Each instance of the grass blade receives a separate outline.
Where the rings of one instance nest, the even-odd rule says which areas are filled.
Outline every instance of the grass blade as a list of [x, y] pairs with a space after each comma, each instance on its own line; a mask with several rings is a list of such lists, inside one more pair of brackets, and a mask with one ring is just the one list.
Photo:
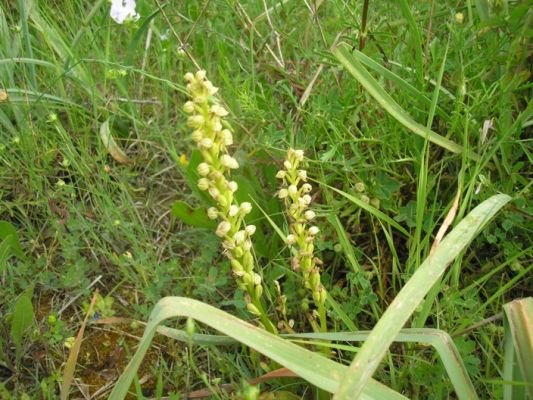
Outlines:
[[514, 399], [527, 398], [526, 391], [533, 400], [533, 368], [531, 368], [531, 363], [533, 359], [533, 298], [525, 298], [527, 299], [516, 300], [508, 304], [504, 305], [505, 321], [505, 338], [504, 381], [524, 381], [528, 384], [524, 386], [515, 386], [507, 384], [504, 387], [504, 399]]
[[[251, 325], [225, 312], [196, 300], [180, 297], [166, 297], [159, 301], [154, 308], [136, 353], [117, 382], [109, 398], [111, 400], [120, 400], [125, 397], [145, 354], [148, 349], [160, 323], [165, 320], [176, 317], [188, 317], [193, 318], [214, 328], [263, 354], [287, 368], [314, 385], [329, 392], [335, 392], [348, 368], [318, 354], [310, 351], [259, 328]], [[406, 399], [402, 395], [371, 379], [362, 394], [362, 399], [381, 399], [385, 400]]]
[[[378, 102], [387, 111], [399, 122], [414, 133], [445, 149], [458, 154], [464, 151], [463, 147], [452, 141], [438, 134], [417, 122], [386, 92], [372, 76], [350, 52], [349, 47], [346, 43], [340, 43], [332, 52], [339, 61]], [[476, 160], [479, 158], [476, 154], [469, 153], [468, 156]]]
[[343, 380], [339, 389], [334, 396], [334, 400], [345, 400], [358, 398], [374, 373], [394, 338], [414, 312], [431, 288], [443, 274], [450, 263], [460, 254], [483, 227], [511, 198], [506, 195], [500, 194], [492, 197], [480, 204], [465, 217], [444, 239], [433, 255], [425, 260], [395, 298], [375, 327], [351, 364], [348, 372]]
[[[456, 392], [461, 399], [477, 399], [474, 388], [462, 359], [450, 335], [442, 330], [422, 328], [423, 329], [402, 329], [395, 337], [393, 342], [418, 343], [428, 344], [433, 347], [437, 352], [454, 386]], [[162, 326], [158, 328], [158, 332], [171, 338], [187, 343], [192, 343], [200, 345], [226, 345], [239, 343], [238, 341], [230, 337], [221, 335], [216, 335], [194, 334], [190, 336], [183, 331]], [[340, 332], [287, 334], [281, 336], [288, 339], [301, 338], [320, 340], [350, 342], [364, 342], [372, 331], [357, 331], [355, 332]]]

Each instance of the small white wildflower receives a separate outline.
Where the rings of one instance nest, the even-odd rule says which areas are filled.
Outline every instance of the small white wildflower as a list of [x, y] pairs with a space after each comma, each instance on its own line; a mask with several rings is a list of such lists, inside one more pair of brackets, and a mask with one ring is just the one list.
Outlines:
[[303, 186], [302, 184], [302, 189], [304, 193], [308, 193], [312, 191], [312, 186], [310, 184], [306, 183]]
[[292, 234], [288, 234], [290, 235], [287, 235], [286, 239], [286, 243], [289, 245], [291, 245], [295, 243], [296, 241], [296, 237]]
[[252, 236], [256, 231], [256, 226], [254, 225], [247, 225], [245, 229], [247, 234], [250, 236]]
[[302, 196], [302, 199], [305, 205], [309, 205], [311, 203], [312, 199], [310, 195], [306, 194], [307, 195]]
[[198, 174], [205, 177], [206, 176], [210, 173], [210, 168], [208, 164], [204, 162], [202, 162], [197, 166], [197, 170]]
[[309, 227], [309, 233], [314, 236], [320, 232], [318, 231], [320, 231], [318, 227], [314, 226], [313, 225], [310, 229]]
[[231, 205], [229, 209], [228, 215], [231, 217], [232, 217], [236, 216], [239, 212], [239, 207], [235, 205]]
[[223, 166], [230, 169], [235, 169], [239, 168], [239, 165], [237, 161], [232, 157], [226, 154], [225, 154], [220, 157], [220, 161]]
[[281, 199], [286, 198], [288, 195], [288, 190], [284, 188], [282, 189], [280, 189], [278, 193], [278, 197]]
[[127, 20], [131, 20], [136, 21], [141, 17], [136, 11], [136, 4], [135, 0], [112, 0], [111, 5], [110, 15], [113, 20], [119, 24], [123, 24]]
[[218, 210], [214, 207], [210, 207], [209, 209], [208, 207], [207, 214], [209, 219], [214, 220], [218, 218]]
[[212, 96], [213, 95], [218, 91], [218, 88], [214, 86], [213, 85], [210, 81], [206, 81], [208, 82], [204, 82], [204, 86], [205, 88], [208, 92], [208, 94]]
[[290, 162], [291, 161], [285, 160], [283, 164], [285, 168], [286, 169], [288, 170], [292, 169], [292, 163]]
[[297, 195], [298, 191], [298, 190], [297, 186], [293, 185], [290, 185], [288, 188], [288, 193], [292, 196], [293, 196]]
[[229, 181], [227, 185], [229, 190], [233, 193], [237, 191], [238, 190], [238, 186], [237, 182], [233, 181]]
[[279, 170], [276, 175], [276, 178], [280, 179], [284, 179], [286, 176], [286, 171], [282, 170]]
[[306, 170], [299, 170], [298, 173], [298, 178], [302, 180], [302, 181], [306, 181], [307, 179], [307, 174]]
[[200, 178], [198, 182], [198, 188], [203, 191], [207, 190], [208, 189], [210, 185], [210, 181], [206, 178]]
[[196, 72], [195, 77], [198, 80], [204, 80], [206, 77], [206, 71], [204, 70], [200, 70]]
[[305, 219], [309, 221], [315, 218], [316, 217], [316, 213], [315, 212], [311, 210], [307, 210], [304, 214]]
[[251, 203], [247, 202], [242, 202], [240, 206], [240, 209], [243, 215], [247, 215], [248, 214], [252, 211], [252, 207]]
[[484, 121], [483, 126], [480, 133], [480, 143], [483, 144], [486, 140], [489, 129], [493, 128], [493, 119], [489, 119]]
[[190, 113], [194, 112], [194, 103], [192, 101], [188, 101], [184, 104], [183, 109], [186, 113]]
[[231, 224], [227, 221], [222, 221], [218, 226], [216, 231], [216, 235], [220, 237], [224, 237], [230, 230], [231, 228]]
[[228, 115], [229, 114], [227, 110], [223, 107], [219, 105], [215, 104], [216, 105], [211, 106], [210, 111], [214, 114], [220, 117], [223, 117]]
[[233, 144], [233, 137], [231, 131], [227, 130], [229, 129], [225, 129], [221, 131], [221, 135], [224, 143], [224, 145], [229, 146]]
[[295, 150], [294, 153], [295, 159], [298, 161], [302, 161], [304, 157], [304, 153], [303, 150]]

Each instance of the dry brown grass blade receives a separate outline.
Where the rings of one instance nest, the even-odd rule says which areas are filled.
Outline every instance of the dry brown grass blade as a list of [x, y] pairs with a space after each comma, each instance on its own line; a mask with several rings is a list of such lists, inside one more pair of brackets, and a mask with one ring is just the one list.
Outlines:
[[437, 234], [434, 242], [431, 248], [429, 257], [432, 257], [434, 253], [438, 247], [446, 232], [452, 223], [455, 218], [457, 211], [461, 192], [458, 191], [454, 199], [452, 206], [446, 216]]
[[65, 365], [61, 387], [61, 392], [60, 399], [64, 400], [68, 399], [69, 393], [73, 378], [76, 364], [80, 349], [84, 333], [85, 327], [94, 307], [97, 297], [98, 293], [98, 289], [96, 289], [91, 301], [90, 305], [88, 309], [77, 336], [73, 344], [71, 349], [67, 360]]

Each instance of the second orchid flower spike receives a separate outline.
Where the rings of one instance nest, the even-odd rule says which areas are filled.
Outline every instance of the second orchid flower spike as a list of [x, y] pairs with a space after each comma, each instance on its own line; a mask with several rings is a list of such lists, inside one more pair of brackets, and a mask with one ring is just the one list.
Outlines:
[[290, 221], [289, 228], [290, 232], [286, 239], [287, 243], [293, 249], [293, 256], [291, 260], [292, 268], [301, 272], [305, 288], [309, 290], [316, 306], [320, 322], [320, 331], [327, 331], [325, 304], [327, 293], [321, 283], [320, 268], [322, 261], [314, 255], [314, 241], [320, 229], [311, 224], [317, 214], [309, 208], [312, 201], [310, 193], [313, 187], [308, 182], [306, 170], [301, 168], [304, 157], [303, 150], [289, 149], [284, 164], [284, 169], [278, 171], [276, 177], [281, 180], [281, 188], [278, 192], [278, 198], [284, 199]]

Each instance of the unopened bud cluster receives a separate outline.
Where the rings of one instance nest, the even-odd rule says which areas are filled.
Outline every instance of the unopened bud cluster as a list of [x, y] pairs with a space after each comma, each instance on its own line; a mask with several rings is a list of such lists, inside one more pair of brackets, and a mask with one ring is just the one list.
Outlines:
[[198, 188], [209, 193], [217, 205], [208, 209], [208, 218], [220, 221], [216, 230], [216, 234], [223, 239], [223, 246], [226, 254], [230, 260], [233, 273], [240, 289], [246, 291], [247, 309], [255, 315], [261, 315], [260, 299], [263, 291], [260, 275], [254, 272], [254, 261], [251, 250], [252, 246], [251, 237], [257, 228], [253, 225], [245, 226], [244, 217], [251, 212], [252, 206], [248, 201], [237, 205], [234, 195], [238, 188], [238, 184], [230, 179], [230, 171], [239, 168], [238, 161], [229, 154], [228, 147], [233, 144], [233, 136], [222, 118], [228, 115], [228, 111], [220, 105], [213, 96], [218, 90], [206, 77], [206, 71], [200, 70], [196, 74], [188, 73], [184, 77], [188, 81], [187, 88], [191, 100], [186, 102], [183, 108], [186, 113], [190, 114], [187, 121], [188, 125], [193, 129], [192, 138], [196, 143], [203, 157], [203, 162], [198, 165], [197, 171], [200, 176], [198, 183]]
[[320, 266], [323, 262], [314, 255], [314, 239], [319, 232], [319, 228], [311, 224], [317, 214], [309, 208], [312, 200], [311, 196], [312, 186], [307, 181], [307, 171], [300, 167], [305, 156], [302, 150], [288, 149], [287, 158], [284, 162], [284, 169], [278, 171], [276, 177], [282, 181], [281, 188], [278, 192], [278, 198], [284, 199], [290, 221], [289, 228], [290, 232], [286, 239], [288, 245], [294, 249], [291, 265], [294, 270], [300, 270], [303, 277], [304, 286], [311, 291], [313, 299], [319, 309], [323, 309], [327, 294], [321, 283], [320, 276]]

